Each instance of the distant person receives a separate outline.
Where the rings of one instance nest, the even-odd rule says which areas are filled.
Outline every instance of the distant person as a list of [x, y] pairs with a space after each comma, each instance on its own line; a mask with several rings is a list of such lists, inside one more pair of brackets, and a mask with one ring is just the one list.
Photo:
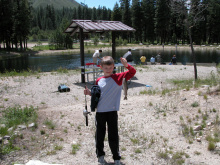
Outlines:
[[157, 63], [161, 63], [161, 54], [159, 52], [156, 57], [157, 61]]
[[141, 59], [141, 64], [144, 65], [145, 65], [146, 57], [145, 56], [141, 56], [140, 61]]
[[128, 49], [128, 52], [123, 55], [123, 59], [124, 57], [127, 61], [128, 62], [132, 62], [133, 61], [133, 57], [131, 51], [131, 49]]
[[156, 64], [155, 62], [155, 58], [152, 56], [150, 59], [151, 65]]
[[93, 55], [93, 62], [96, 66], [97, 64], [98, 57], [100, 60], [99, 56], [100, 57], [102, 53], [102, 50], [95, 50], [94, 54]]
[[176, 55], [173, 55], [172, 59], [171, 60], [171, 64], [173, 65], [177, 65], [177, 60]]

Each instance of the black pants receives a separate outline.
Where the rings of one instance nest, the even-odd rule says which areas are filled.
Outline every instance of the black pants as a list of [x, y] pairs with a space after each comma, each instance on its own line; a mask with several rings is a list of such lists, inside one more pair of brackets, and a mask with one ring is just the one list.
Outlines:
[[104, 148], [104, 140], [106, 132], [106, 124], [107, 122], [108, 139], [110, 148], [113, 155], [113, 159], [116, 160], [120, 160], [121, 158], [120, 154], [119, 153], [119, 145], [118, 126], [118, 118], [117, 111], [114, 111], [110, 112], [97, 112], [96, 115], [96, 132], [95, 136], [96, 144], [96, 151], [97, 157], [99, 157], [105, 155]]

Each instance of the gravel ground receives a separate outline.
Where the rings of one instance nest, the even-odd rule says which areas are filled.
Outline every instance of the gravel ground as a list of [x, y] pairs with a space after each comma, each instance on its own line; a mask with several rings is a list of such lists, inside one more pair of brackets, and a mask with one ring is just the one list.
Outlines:
[[[220, 164], [220, 159], [218, 151], [208, 151], [208, 142], [205, 138], [220, 127], [214, 123], [217, 115], [219, 115], [220, 99], [220, 94], [209, 91], [215, 91], [220, 87], [212, 87], [190, 88], [188, 91], [183, 89], [176, 91], [171, 90], [174, 86], [169, 80], [173, 79], [180, 80], [194, 78], [194, 73], [193, 66], [184, 65], [147, 65], [143, 67], [137, 66], [137, 72], [129, 85], [128, 96], [128, 100], [123, 100], [123, 93], [122, 95], [119, 116], [120, 149], [122, 157], [122, 163], [127, 165], [170, 164], [177, 164], [184, 161], [184, 164], [196, 164], [213, 165]], [[16, 140], [16, 145], [20, 146], [21, 150], [12, 153], [7, 156], [2, 156], [1, 165], [16, 163], [24, 164], [31, 160], [40, 160], [41, 162], [71, 165], [90, 165], [97, 164], [97, 159], [95, 155], [95, 146], [94, 136], [95, 132], [94, 121], [94, 112], [89, 117], [89, 126], [85, 127], [85, 120], [82, 113], [85, 105], [85, 97], [83, 94], [84, 84], [80, 83], [81, 79], [79, 71], [72, 70], [67, 73], [62, 73], [50, 72], [24, 77], [1, 77], [0, 82], [0, 110], [10, 106], [20, 105], [21, 107], [28, 106], [38, 107], [38, 128], [34, 131], [28, 129], [19, 131], [23, 134], [24, 139]], [[190, 127], [200, 124], [205, 113], [208, 115], [206, 128], [194, 137], [189, 137], [183, 136], [183, 125]], [[215, 67], [210, 67], [198, 66], [198, 78], [208, 78], [212, 73], [217, 75]], [[113, 162], [111, 152], [106, 138], [105, 145], [106, 159], [111, 165]], [[56, 91], [59, 84], [64, 84], [70, 87], [71, 91], [66, 93], [60, 93]], [[51, 129], [44, 125], [45, 120], [53, 121], [55, 125], [55, 129]], [[79, 146], [79, 150], [72, 154], [72, 144]], [[190, 105], [195, 102], [199, 102], [198, 108]], [[140, 94], [140, 92], [144, 93], [148, 93], [153, 90], [156, 94]], [[87, 105], [90, 106], [90, 99], [87, 95]], [[166, 89], [171, 91], [166, 94], [161, 93]], [[61, 146], [62, 149], [58, 150], [55, 146]], [[41, 135], [41, 130], [45, 130], [45, 134]], [[207, 94], [207, 101], [202, 95]], [[196, 138], [200, 138], [202, 142], [198, 142]], [[93, 85], [87, 84], [89, 88]], [[147, 84], [152, 87], [146, 87]]]

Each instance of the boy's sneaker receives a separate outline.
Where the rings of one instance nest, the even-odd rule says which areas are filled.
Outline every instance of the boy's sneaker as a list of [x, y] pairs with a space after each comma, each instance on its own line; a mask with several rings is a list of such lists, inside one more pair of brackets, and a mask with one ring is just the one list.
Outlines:
[[120, 160], [115, 160], [114, 163], [116, 165], [121, 165]]
[[100, 156], [98, 159], [98, 161], [99, 165], [105, 165], [107, 163], [104, 158], [104, 156]]

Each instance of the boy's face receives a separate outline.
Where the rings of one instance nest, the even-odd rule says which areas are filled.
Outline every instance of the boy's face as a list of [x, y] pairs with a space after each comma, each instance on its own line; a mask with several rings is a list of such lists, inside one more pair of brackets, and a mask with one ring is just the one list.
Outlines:
[[102, 71], [103, 69], [104, 75], [105, 76], [111, 76], [111, 75], [113, 72], [114, 68], [114, 64], [110, 65], [105, 65], [101, 66]]

